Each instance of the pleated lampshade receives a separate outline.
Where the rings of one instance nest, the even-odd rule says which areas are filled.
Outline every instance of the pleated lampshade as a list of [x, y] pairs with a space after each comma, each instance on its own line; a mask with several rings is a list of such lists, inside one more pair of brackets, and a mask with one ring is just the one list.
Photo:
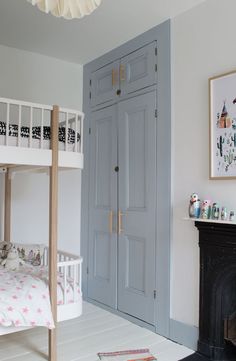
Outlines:
[[32, 5], [36, 5], [42, 11], [46, 13], [50, 13], [55, 16], [62, 17], [66, 19], [81, 18], [86, 15], [90, 14], [101, 4], [101, 0], [28, 0]]

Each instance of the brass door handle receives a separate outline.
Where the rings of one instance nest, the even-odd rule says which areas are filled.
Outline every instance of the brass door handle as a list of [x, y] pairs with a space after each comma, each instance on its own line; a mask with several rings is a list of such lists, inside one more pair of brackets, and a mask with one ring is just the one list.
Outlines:
[[125, 81], [126, 79], [125, 69], [125, 65], [121, 64], [120, 65], [120, 81]]
[[112, 87], [115, 87], [116, 85], [116, 69], [112, 69]]
[[111, 235], [113, 232], [113, 212], [112, 209], [109, 213], [109, 231]]
[[126, 214], [122, 213], [119, 209], [118, 214], [118, 234], [120, 234], [125, 231], [124, 230], [122, 227], [122, 217]]

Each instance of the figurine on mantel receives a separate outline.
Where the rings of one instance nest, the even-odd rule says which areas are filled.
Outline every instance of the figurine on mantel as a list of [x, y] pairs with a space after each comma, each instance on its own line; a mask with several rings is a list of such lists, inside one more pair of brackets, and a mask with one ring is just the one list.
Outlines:
[[201, 218], [204, 219], [209, 219], [210, 217], [211, 209], [211, 205], [210, 207], [211, 201], [209, 200], [205, 200], [202, 202], [201, 213]]
[[214, 220], [218, 220], [220, 215], [220, 207], [218, 203], [213, 203], [212, 207], [211, 218]]
[[200, 214], [201, 206], [201, 202], [197, 194], [195, 193], [193, 193], [190, 198], [189, 211], [189, 217], [192, 218], [199, 218]]

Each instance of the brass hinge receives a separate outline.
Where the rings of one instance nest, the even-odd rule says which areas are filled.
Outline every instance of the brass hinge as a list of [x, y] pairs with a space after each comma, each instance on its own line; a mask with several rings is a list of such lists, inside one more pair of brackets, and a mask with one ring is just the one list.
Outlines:
[[156, 299], [157, 295], [157, 291], [155, 289], [153, 292], [154, 299]]

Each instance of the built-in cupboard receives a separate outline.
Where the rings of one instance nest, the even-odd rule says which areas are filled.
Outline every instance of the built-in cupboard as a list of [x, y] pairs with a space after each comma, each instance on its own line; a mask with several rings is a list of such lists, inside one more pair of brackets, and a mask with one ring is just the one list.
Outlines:
[[[87, 132], [87, 158], [89, 163], [82, 190], [88, 191], [87, 204], [86, 232], [86, 243], [82, 239], [82, 248], [86, 254], [86, 279], [84, 279], [87, 299], [142, 321], [156, 328], [159, 293], [157, 267], [159, 247], [157, 240], [163, 229], [163, 224], [159, 229], [157, 200], [163, 197], [163, 191], [169, 180], [164, 179], [158, 184], [161, 169], [158, 140], [166, 134], [159, 134], [158, 73], [158, 43], [155, 37], [147, 40], [120, 52], [111, 53], [89, 65], [85, 75], [86, 87], [85, 91], [88, 127]], [[166, 176], [166, 164], [163, 164], [163, 176]], [[164, 161], [165, 153], [162, 161], [168, 163], [168, 158]]]

